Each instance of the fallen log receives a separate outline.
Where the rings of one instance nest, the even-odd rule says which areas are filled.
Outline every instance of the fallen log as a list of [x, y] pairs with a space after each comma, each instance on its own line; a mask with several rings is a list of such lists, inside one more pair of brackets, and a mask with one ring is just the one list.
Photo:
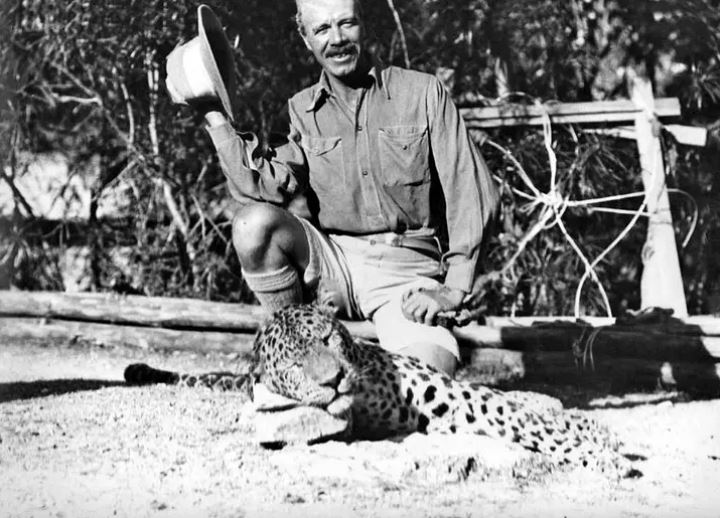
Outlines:
[[[578, 363], [570, 351], [519, 351], [495, 348], [488, 349], [469, 347], [461, 350], [464, 360], [463, 367], [458, 373], [458, 377], [489, 385], [511, 388], [529, 383], [539, 383], [551, 385], [584, 384], [602, 380], [613, 391], [662, 388], [686, 391], [706, 397], [720, 396], [720, 363], [670, 362], [650, 359], [595, 357], [593, 365]], [[237, 355], [239, 362], [249, 361], [252, 354], [253, 335], [248, 333], [178, 330], [76, 321], [13, 317], [1, 317], [0, 322], [0, 339], [33, 340], [43, 343], [49, 342], [82, 343], [106, 347], [132, 347], [157, 350], [227, 353]]]
[[[684, 320], [672, 318], [659, 324], [617, 325], [594, 328], [590, 326], [567, 321], [544, 322], [540, 318], [541, 325], [492, 327], [473, 324], [453, 330], [465, 348], [502, 348], [520, 351], [572, 351], [574, 345], [578, 351], [588, 351], [598, 356], [649, 358], [667, 361], [720, 361], [720, 336], [705, 336], [710, 332], [716, 331], [720, 320], [709, 317], [692, 317]], [[203, 332], [251, 333], [255, 331], [267, 317], [259, 306], [244, 304], [212, 302], [190, 299], [116, 295], [112, 294], [0, 291], [0, 316], [35, 317], [93, 322], [122, 324], [126, 326], [161, 328]], [[373, 325], [368, 322], [345, 322], [352, 334], [365, 338], [376, 339]], [[490, 317], [486, 320], [501, 325], [502, 320], [497, 317]], [[508, 323], [518, 323], [517, 318]]]
[[467, 352], [465, 366], [459, 373], [459, 377], [487, 384], [511, 387], [520, 384], [536, 383], [552, 385], [584, 385], [602, 382], [610, 392], [624, 392], [632, 389], [655, 390], [659, 389], [683, 391], [706, 397], [720, 397], [720, 362], [691, 362], [619, 357], [595, 357], [592, 362], [576, 358], [570, 352], [527, 352], [498, 349], [473, 349]]
[[28, 316], [143, 326], [172, 328], [254, 332], [267, 316], [259, 306], [246, 304], [213, 302], [184, 298], [151, 297], [132, 295], [122, 295], [111, 293], [68, 293], [12, 291], [0, 291], [0, 316]]
[[[554, 325], [493, 328], [482, 326], [468, 326], [454, 330], [456, 335], [463, 343], [474, 344], [481, 348], [502, 348], [520, 351], [571, 351], [576, 346], [580, 352], [587, 349], [600, 356], [630, 357], [693, 361], [709, 359], [720, 361], [720, 337], [691, 334], [670, 334], [647, 325], [634, 329], [628, 326], [608, 326], [597, 328], [570, 323], [560, 323]], [[593, 340], [592, 332], [597, 332]]]
[[[561, 324], [574, 324], [580, 322], [596, 327], [613, 326], [618, 329], [627, 327], [637, 330], [643, 327], [643, 323], [636, 323], [632, 325], [617, 324], [615, 317], [584, 317], [580, 319], [570, 316], [528, 316], [520, 317], [486, 316], [483, 320], [484, 325], [492, 328], [521, 327], [540, 327]], [[708, 315], [695, 315], [680, 319], [673, 317], [664, 323], [647, 325], [648, 328], [657, 330], [661, 329], [665, 332], [673, 334], [684, 334], [714, 336], [720, 336], [720, 317]]]
[[80, 342], [108, 347], [133, 347], [156, 350], [233, 353], [249, 358], [252, 353], [254, 334], [169, 329], [90, 322], [16, 317], [0, 317], [0, 337], [6, 339], [48, 341], [64, 341], [70, 343]]
[[[110, 293], [78, 293], [0, 290], [0, 316], [29, 316], [130, 324], [156, 327], [212, 329], [246, 331], [254, 331], [268, 317], [259, 306], [250, 304], [215, 302], [186, 298], [153, 297]], [[665, 331], [679, 334], [720, 335], [720, 318], [709, 316], [692, 316], [681, 320], [673, 318], [665, 327]], [[485, 326], [468, 325], [467, 329], [474, 330], [479, 327], [501, 328], [510, 327], [514, 328], [561, 323], [573, 324], [576, 319], [572, 317], [541, 316], [537, 317], [505, 317], [489, 316], [484, 318]], [[583, 321], [595, 327], [613, 325], [616, 319], [603, 317], [585, 317]], [[496, 342], [499, 338], [494, 334], [476, 335], [457, 330], [471, 339], [475, 336], [490, 343]], [[374, 335], [368, 326], [355, 326], [363, 335]]]

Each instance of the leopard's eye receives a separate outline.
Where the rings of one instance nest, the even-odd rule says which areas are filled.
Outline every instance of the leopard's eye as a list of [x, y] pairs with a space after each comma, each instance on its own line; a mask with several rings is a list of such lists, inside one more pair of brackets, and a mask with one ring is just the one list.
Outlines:
[[328, 343], [328, 341], [333, 334], [334, 329], [333, 329], [332, 325], [328, 325], [321, 329], [319, 335], [322, 341], [326, 343]]
[[341, 349], [343, 344], [343, 338], [342, 334], [333, 329], [324, 340], [323, 340], [327, 347], [331, 349]]

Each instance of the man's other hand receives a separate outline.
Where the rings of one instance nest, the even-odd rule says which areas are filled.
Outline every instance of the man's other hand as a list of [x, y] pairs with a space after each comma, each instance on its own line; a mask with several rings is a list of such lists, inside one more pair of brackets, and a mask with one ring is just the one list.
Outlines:
[[412, 321], [429, 325], [436, 325], [437, 321], [437, 317], [440, 312], [451, 311], [459, 309], [465, 297], [466, 293], [461, 290], [444, 287], [440, 287], [436, 289], [418, 288], [413, 288], [404, 293], [402, 300], [402, 310], [405, 317]]

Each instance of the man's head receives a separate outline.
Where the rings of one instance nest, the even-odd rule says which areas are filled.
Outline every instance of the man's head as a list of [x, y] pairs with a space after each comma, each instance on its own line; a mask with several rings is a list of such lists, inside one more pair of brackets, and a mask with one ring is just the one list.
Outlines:
[[317, 61], [329, 75], [341, 80], [349, 78], [358, 68], [363, 58], [365, 30], [361, 17], [361, 11], [360, 0], [296, 0], [297, 12], [296, 18], [299, 31], [308, 49], [312, 51]]

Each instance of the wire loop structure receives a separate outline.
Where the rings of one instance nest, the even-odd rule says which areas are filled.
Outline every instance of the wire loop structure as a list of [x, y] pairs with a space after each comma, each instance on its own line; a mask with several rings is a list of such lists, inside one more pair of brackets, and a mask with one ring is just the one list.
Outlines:
[[[489, 138], [485, 138], [483, 142], [501, 152], [512, 164], [516, 173], [529, 192], [510, 186], [510, 190], [516, 195], [528, 201], [521, 210], [533, 213], [539, 206], [540, 212], [535, 222], [519, 241], [517, 249], [498, 274], [502, 275], [509, 270], [530, 242], [542, 231], [557, 227], [582, 263], [585, 269], [576, 289], [574, 304], [574, 317], [580, 318], [580, 305], [582, 290], [587, 280], [591, 279], [600, 292], [608, 318], [613, 316], [608, 296], [597, 274], [595, 268], [627, 235], [641, 217], [648, 217], [652, 215], [646, 211], [649, 201], [647, 192], [639, 192], [579, 200], [571, 200], [569, 195], [563, 193], [557, 179], [558, 160], [553, 146], [551, 121], [548, 111], [544, 109], [542, 117], [542, 128], [544, 145], [548, 158], [550, 177], [549, 188], [547, 192], [540, 191], [520, 163], [509, 150]], [[570, 234], [562, 219], [564, 214], [568, 209], [582, 207], [592, 211], [629, 215], [631, 219], [613, 241], [591, 262]], [[683, 248], [687, 245], [697, 224], [698, 210], [694, 199], [685, 191], [664, 188], [669, 192], [682, 194], [691, 200], [694, 206], [694, 214], [692, 223], [682, 244]], [[636, 210], [621, 209], [601, 205], [606, 203], [642, 197], [642, 201]], [[506, 102], [511, 97], [519, 97], [529, 99], [537, 106], [546, 108], [548, 104], [521, 92], [514, 92], [497, 99], [496, 103]], [[661, 157], [656, 156], [654, 165], [650, 174], [655, 175], [660, 170], [664, 171]], [[570, 126], [573, 140], [579, 145], [577, 136]], [[503, 183], [502, 179], [495, 176], [496, 181]], [[648, 117], [655, 117], [650, 111]]]

